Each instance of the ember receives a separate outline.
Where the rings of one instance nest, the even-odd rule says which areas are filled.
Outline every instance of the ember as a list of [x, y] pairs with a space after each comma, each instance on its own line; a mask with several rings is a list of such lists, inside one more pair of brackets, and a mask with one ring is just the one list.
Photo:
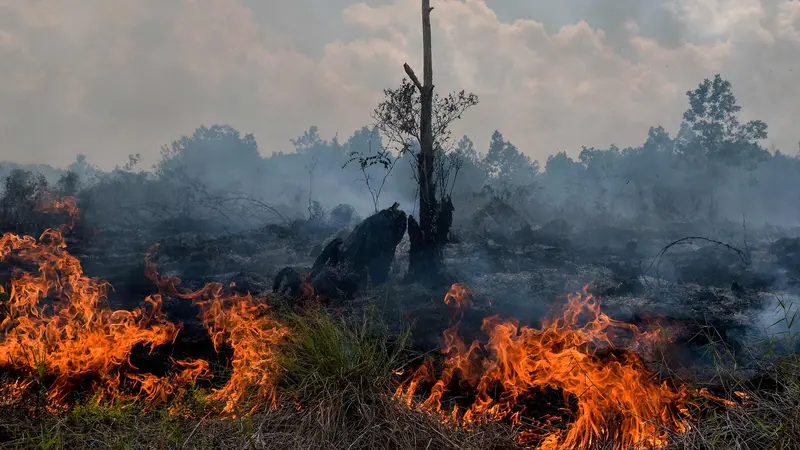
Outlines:
[[[484, 320], [482, 330], [490, 337], [485, 344], [476, 341], [468, 345], [458, 336], [459, 322], [444, 331], [446, 359], [440, 376], [435, 377], [433, 364], [428, 360], [395, 394], [408, 406], [415, 405], [414, 396], [424, 386], [430, 386], [430, 392], [425, 400], [415, 406], [438, 415], [456, 424], [467, 426], [487, 421], [507, 421], [522, 426], [520, 442], [544, 449], [592, 448], [600, 442], [612, 441], [615, 448], [660, 448], [667, 444], [667, 433], [687, 430], [689, 395], [685, 388], [673, 389], [665, 383], [659, 384], [634, 350], [642, 342], [654, 339], [655, 333], [641, 333], [635, 326], [614, 320], [601, 312], [597, 298], [584, 291], [569, 296], [563, 314], [544, 323], [541, 330], [519, 325], [516, 321], [493, 316]], [[543, 413], [538, 395], [544, 389], [563, 393], [563, 405], [548, 414]], [[443, 406], [445, 396], [455, 397], [467, 393], [471, 399], [465, 406], [451, 401], [452, 407]], [[449, 305], [454, 297], [452, 289], [445, 301]]]

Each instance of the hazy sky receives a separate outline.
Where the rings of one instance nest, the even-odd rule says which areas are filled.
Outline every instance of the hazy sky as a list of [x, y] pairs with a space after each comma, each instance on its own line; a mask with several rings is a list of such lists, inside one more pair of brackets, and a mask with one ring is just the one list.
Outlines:
[[[397, 85], [402, 77], [404, 61], [421, 72], [420, 0], [0, 0], [0, 159], [66, 165], [82, 152], [103, 168], [124, 163], [129, 153], [141, 153], [150, 164], [157, 159], [160, 147], [203, 124], [226, 123], [256, 135], [263, 154], [290, 149], [289, 139], [316, 123], [325, 137], [348, 137], [354, 129], [368, 123], [383, 88]], [[540, 160], [560, 149], [576, 154], [582, 144], [596, 146], [641, 144], [649, 126], [660, 124], [674, 132], [687, 103], [684, 92], [718, 71], [732, 82], [746, 118], [761, 118], [770, 125], [771, 144], [794, 154], [800, 134], [795, 125], [800, 114], [800, 0], [566, 0], [433, 0], [435, 80], [438, 90], [465, 89], [479, 94], [482, 103], [468, 113], [454, 132], [468, 133], [482, 150], [496, 128], [525, 152]]]

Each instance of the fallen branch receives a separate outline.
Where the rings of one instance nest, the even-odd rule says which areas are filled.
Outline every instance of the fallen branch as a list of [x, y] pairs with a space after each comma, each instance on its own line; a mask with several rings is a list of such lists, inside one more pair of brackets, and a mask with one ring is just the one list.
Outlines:
[[642, 275], [646, 275], [655, 263], [656, 265], [656, 277], [659, 277], [659, 269], [661, 260], [666, 252], [672, 247], [681, 244], [690, 243], [695, 240], [702, 240], [717, 245], [723, 246], [735, 252], [746, 266], [750, 265], [749, 259], [746, 253], [739, 249], [721, 241], [703, 237], [695, 236], [688, 237], [685, 237], [672, 242], [661, 249], [644, 272], [642, 272]]

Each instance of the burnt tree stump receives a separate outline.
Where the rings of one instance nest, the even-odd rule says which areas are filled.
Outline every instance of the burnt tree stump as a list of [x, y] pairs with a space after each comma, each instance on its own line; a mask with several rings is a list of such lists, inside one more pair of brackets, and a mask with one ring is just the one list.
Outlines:
[[275, 277], [273, 283], [273, 293], [277, 293], [294, 297], [299, 297], [301, 294], [301, 288], [302, 280], [300, 274], [293, 267], [284, 267]]
[[[316, 259], [310, 271], [311, 279], [316, 295], [329, 299], [339, 300], [352, 298], [356, 292], [369, 284], [383, 284], [388, 280], [389, 272], [398, 245], [406, 231], [407, 217], [396, 202], [392, 207], [381, 211], [369, 217], [360, 223], [346, 239], [337, 238], [327, 244]], [[287, 271], [294, 269], [286, 268], [281, 271], [276, 279], [275, 286], [282, 286], [281, 279], [290, 278], [298, 284], [300, 277], [287, 277]], [[288, 289], [294, 292], [300, 292], [299, 285], [294, 289]]]
[[454, 206], [449, 196], [446, 196], [438, 206], [436, 217], [436, 225], [435, 234], [432, 239], [426, 237], [418, 221], [412, 215], [408, 219], [408, 232], [410, 245], [409, 256], [409, 278], [421, 281], [437, 281], [443, 276], [444, 272], [431, 272], [429, 268], [434, 267], [441, 269], [441, 264], [434, 265], [426, 264], [432, 260], [441, 261], [443, 257], [442, 252], [444, 244], [448, 242], [453, 219]]
[[437, 239], [441, 244], [450, 243], [450, 231], [452, 226], [454, 207], [450, 196], [446, 196], [440, 203], [437, 221]]

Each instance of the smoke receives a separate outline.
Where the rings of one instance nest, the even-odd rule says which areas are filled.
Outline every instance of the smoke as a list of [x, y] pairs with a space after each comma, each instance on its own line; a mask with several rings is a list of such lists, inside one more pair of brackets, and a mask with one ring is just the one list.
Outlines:
[[766, 340], [769, 345], [783, 350], [796, 351], [800, 348], [800, 295], [795, 292], [783, 292], [769, 295], [766, 304], [762, 310], [757, 311], [753, 326]]

